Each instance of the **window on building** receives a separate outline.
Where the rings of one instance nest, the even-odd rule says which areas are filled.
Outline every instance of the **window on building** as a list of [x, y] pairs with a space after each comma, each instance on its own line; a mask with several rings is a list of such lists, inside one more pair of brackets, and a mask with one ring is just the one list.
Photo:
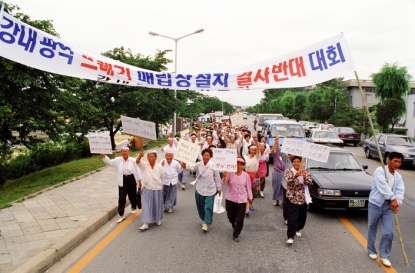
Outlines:
[[374, 93], [374, 88], [365, 88], [365, 92], [368, 93]]

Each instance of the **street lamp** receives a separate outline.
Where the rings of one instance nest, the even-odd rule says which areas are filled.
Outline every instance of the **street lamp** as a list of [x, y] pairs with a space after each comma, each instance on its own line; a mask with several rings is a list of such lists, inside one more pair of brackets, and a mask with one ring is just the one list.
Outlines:
[[[235, 97], [224, 97], [226, 98], [222, 98], [222, 113], [223, 111], [223, 99], [225, 99], [229, 104], [231, 103], [227, 100], [233, 99]], [[223, 92], [222, 93], [223, 95]]]
[[[151, 36], [158, 36], [174, 40], [175, 44], [175, 69], [174, 73], [177, 74], [177, 45], [179, 40], [183, 38], [187, 37], [194, 34], [199, 34], [204, 32], [204, 29], [202, 28], [184, 36], [178, 38], [174, 38], [163, 35], [150, 31], [149, 34]], [[176, 111], [174, 112], [173, 123], [173, 130], [174, 136], [176, 133]], [[177, 90], [174, 90], [174, 94], [176, 100], [177, 97]]]

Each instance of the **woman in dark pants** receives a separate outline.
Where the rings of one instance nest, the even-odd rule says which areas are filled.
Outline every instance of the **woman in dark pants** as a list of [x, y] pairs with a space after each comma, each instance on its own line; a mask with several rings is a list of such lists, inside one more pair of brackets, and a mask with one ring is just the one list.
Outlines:
[[306, 197], [308, 190], [308, 186], [312, 186], [312, 180], [310, 174], [307, 170], [302, 169], [302, 158], [297, 156], [293, 156], [291, 160], [293, 168], [289, 169], [285, 172], [285, 179], [287, 183], [287, 199], [286, 210], [288, 221], [287, 234], [288, 240], [285, 242], [289, 245], [293, 244], [294, 240], [294, 236], [301, 237], [301, 231], [304, 227], [306, 222], [307, 214], [307, 206]]
[[245, 210], [247, 201], [252, 201], [252, 193], [251, 180], [248, 174], [244, 172], [245, 160], [242, 158], [237, 158], [237, 171], [234, 173], [230, 173], [224, 172], [224, 176], [222, 180], [222, 184], [227, 185], [226, 200], [226, 205], [227, 215], [230, 223], [231, 223], [234, 230], [233, 235], [233, 239], [235, 242], [239, 242], [239, 236], [242, 230], [244, 221], [245, 214]]

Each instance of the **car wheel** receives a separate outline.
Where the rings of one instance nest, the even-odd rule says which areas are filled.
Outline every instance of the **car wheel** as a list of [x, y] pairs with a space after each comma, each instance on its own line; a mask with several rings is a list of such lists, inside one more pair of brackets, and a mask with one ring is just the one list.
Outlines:
[[370, 158], [368, 159], [372, 158], [372, 155], [370, 153], [369, 148], [366, 148], [365, 153], [366, 158]]
[[388, 155], [388, 153], [385, 153], [384, 158], [383, 157], [385, 165], [388, 165], [389, 160]]

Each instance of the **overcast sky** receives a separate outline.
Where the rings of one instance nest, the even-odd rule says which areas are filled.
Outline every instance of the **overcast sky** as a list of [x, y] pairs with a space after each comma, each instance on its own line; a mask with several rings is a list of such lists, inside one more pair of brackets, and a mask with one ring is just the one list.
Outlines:
[[[178, 71], [192, 73], [222, 71], [230, 71], [291, 52], [339, 34], [343, 32], [360, 79], [369, 79], [371, 73], [378, 72], [385, 62], [407, 66], [410, 73], [415, 78], [415, 26], [414, 21], [415, 1], [411, 0], [384, 1], [380, 0], [329, 0], [298, 1], [260, 0], [251, 1], [243, 0], [154, 0], [150, 1], [130, 0], [115, 1], [99, 0], [72, 0], [68, 1], [46, 0], [6, 0], [7, 3], [19, 4], [22, 13], [30, 15], [32, 19], [46, 19], [53, 20], [54, 27], [63, 39], [91, 51], [99, 53], [121, 46], [132, 49], [134, 54], [153, 55], [157, 50], [174, 49], [174, 41], [160, 37], [151, 37], [148, 33], [152, 31], [169, 37], [178, 38], [204, 27], [204, 33], [186, 37], [178, 42]], [[224, 100], [236, 105], [253, 105], [259, 102], [262, 97], [262, 91], [230, 91], [223, 94]], [[222, 92], [205, 92], [222, 98]], [[174, 61], [174, 50], [166, 56]], [[174, 62], [168, 66], [170, 72], [174, 72]], [[347, 79], [355, 78], [353, 73], [343, 76]]]

